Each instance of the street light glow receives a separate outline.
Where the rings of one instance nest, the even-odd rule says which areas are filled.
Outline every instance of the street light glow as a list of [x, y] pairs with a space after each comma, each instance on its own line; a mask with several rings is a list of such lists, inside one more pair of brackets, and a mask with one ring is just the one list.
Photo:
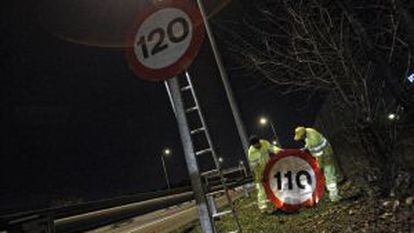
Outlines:
[[259, 123], [262, 125], [266, 125], [268, 123], [268, 119], [264, 117], [262, 117], [259, 119]]
[[414, 84], [414, 73], [413, 73], [407, 77], [408, 81], [412, 84]]
[[218, 160], [219, 163], [223, 163], [224, 159], [221, 157], [219, 157]]
[[163, 154], [167, 156], [170, 155], [171, 155], [172, 151], [170, 150], [172, 149], [166, 148], [163, 150]]
[[388, 116], [388, 118], [391, 122], [392, 121], [398, 120], [398, 115], [394, 113], [390, 113]]

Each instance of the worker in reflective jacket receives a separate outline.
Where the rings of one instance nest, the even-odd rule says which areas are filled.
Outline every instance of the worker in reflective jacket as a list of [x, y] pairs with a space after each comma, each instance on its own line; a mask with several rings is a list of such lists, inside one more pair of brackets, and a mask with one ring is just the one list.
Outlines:
[[263, 186], [261, 181], [266, 164], [270, 158], [270, 154], [274, 154], [278, 153], [281, 149], [271, 144], [266, 140], [262, 140], [254, 135], [249, 138], [250, 146], [248, 150], [248, 154], [249, 164], [252, 172], [255, 185], [258, 193], [257, 194], [258, 206], [261, 212], [273, 212], [273, 205], [270, 204], [268, 200]]
[[326, 187], [329, 193], [329, 197], [332, 202], [339, 201], [341, 198], [338, 192], [337, 183], [337, 176], [338, 176], [333, 155], [333, 150], [330, 144], [324, 136], [320, 133], [314, 129], [310, 128], [300, 127], [295, 128], [295, 141], [305, 140], [305, 148], [318, 160], [319, 168], [323, 170], [325, 178], [326, 183]]

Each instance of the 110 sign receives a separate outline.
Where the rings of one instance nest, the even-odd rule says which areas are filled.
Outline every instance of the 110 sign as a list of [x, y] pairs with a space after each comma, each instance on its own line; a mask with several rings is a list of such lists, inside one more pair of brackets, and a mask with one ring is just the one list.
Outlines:
[[299, 209], [303, 206], [313, 206], [321, 200], [324, 188], [324, 178], [319, 168], [317, 161], [309, 152], [298, 149], [284, 149], [273, 155], [264, 169], [262, 182], [268, 199], [272, 201], [276, 208], [289, 212], [295, 211]]

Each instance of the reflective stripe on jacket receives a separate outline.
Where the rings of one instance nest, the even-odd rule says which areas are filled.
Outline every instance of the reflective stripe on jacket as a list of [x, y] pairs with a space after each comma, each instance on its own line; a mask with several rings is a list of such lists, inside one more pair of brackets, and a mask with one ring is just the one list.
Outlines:
[[322, 140], [319, 145], [318, 145], [311, 147], [308, 148], [311, 153], [320, 154], [320, 152], [322, 152], [326, 147], [327, 145], [328, 147], [328, 141], [324, 138], [322, 136]]
[[314, 129], [310, 128], [306, 128], [305, 148], [309, 150], [313, 156], [317, 158], [320, 167], [323, 167], [325, 165], [330, 165], [334, 163], [333, 156], [333, 151], [331, 146], [327, 140], [324, 136]]

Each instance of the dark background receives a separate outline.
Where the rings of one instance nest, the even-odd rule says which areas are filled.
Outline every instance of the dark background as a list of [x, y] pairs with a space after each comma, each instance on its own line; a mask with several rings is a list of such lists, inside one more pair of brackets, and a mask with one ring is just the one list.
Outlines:
[[[44, 207], [62, 204], [62, 199], [74, 202], [94, 200], [162, 189], [166, 188], [159, 155], [165, 146], [172, 147], [173, 156], [166, 161], [173, 187], [188, 185], [188, 176], [176, 124], [163, 83], [150, 83], [136, 78], [126, 63], [124, 50], [76, 44], [55, 35], [39, 24], [33, 11], [36, 1], [14, 1], [2, 6], [0, 50], [1, 106], [0, 212]], [[254, 79], [254, 74], [244, 74], [226, 51], [224, 40], [220, 35], [220, 30], [216, 30], [219, 44], [242, 115], [249, 133], [256, 133], [266, 138], [271, 136], [270, 129], [257, 127], [258, 116], [263, 115], [271, 117], [280, 136], [282, 145], [288, 147], [299, 146], [292, 143], [293, 129], [298, 124], [311, 124], [317, 108], [306, 104], [304, 96], [283, 96], [264, 80]], [[244, 155], [209, 45], [206, 40], [200, 52], [190, 69], [219, 155], [224, 158], [226, 167], [235, 166]], [[213, 28], [225, 20], [243, 17], [243, 8], [233, 2], [213, 19]], [[314, 103], [319, 107], [319, 100]]]

